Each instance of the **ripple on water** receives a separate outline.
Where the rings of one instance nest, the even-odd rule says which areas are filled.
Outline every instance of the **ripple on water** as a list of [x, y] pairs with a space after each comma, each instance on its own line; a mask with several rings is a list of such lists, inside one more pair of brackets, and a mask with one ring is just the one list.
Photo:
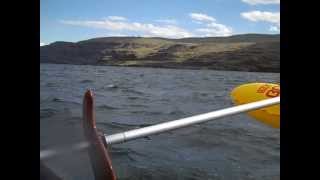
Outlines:
[[91, 80], [82, 80], [79, 82], [83, 84], [88, 83], [93, 83], [95, 81]]
[[106, 110], [111, 110], [120, 109], [117, 107], [112, 106], [108, 105], [104, 105], [106, 104], [97, 106], [97, 109]]
[[48, 118], [53, 116], [59, 112], [55, 109], [49, 108], [43, 108], [45, 109], [40, 109], [40, 118]]

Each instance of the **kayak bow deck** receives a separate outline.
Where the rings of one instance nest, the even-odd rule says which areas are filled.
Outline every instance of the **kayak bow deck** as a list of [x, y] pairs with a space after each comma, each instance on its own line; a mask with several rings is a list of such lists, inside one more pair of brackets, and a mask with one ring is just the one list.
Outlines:
[[95, 178], [97, 180], [116, 180], [115, 172], [112, 167], [111, 159], [108, 152], [108, 145], [104, 142], [104, 138], [100, 135], [96, 128], [95, 111], [94, 97], [92, 91], [88, 90], [84, 95], [83, 106], [83, 122], [84, 134], [86, 139], [89, 143], [88, 151]]

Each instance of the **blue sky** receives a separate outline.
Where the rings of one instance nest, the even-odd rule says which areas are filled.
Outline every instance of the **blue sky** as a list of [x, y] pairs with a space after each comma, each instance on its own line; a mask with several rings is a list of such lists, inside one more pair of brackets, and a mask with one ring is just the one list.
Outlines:
[[75, 42], [96, 37], [117, 36], [165, 37], [170, 38], [222, 36], [227, 36], [235, 34], [252, 33], [280, 34], [280, 0], [41, 0], [40, 9], [40, 45], [47, 44], [57, 41], [68, 41]]

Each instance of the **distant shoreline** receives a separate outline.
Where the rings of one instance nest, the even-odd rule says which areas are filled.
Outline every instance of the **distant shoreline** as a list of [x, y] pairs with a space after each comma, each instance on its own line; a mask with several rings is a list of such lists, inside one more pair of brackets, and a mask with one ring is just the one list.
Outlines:
[[239, 72], [256, 73], [265, 73], [280, 74], [280, 70], [279, 72], [265, 71], [250, 71], [232, 70], [214, 69], [203, 68], [191, 67], [166, 67], [148, 66], [141, 66], [131, 65], [127, 66], [113, 65], [102, 65], [84, 64], [77, 64], [59, 63], [52, 63], [44, 62], [39, 64], [48, 64], [65, 65], [72, 65], [89, 66], [99, 66], [104, 67], [102, 66], [111, 67], [122, 67], [126, 68], [130, 67], [139, 68], [144, 68], [161, 69], [170, 69], [175, 70], [173, 69], [180, 70], [197, 70], [214, 71], [222, 71]]
[[171, 68], [169, 69], [193, 69], [198, 70], [203, 69], [232, 71], [255, 72], [269, 72], [280, 73], [280, 35], [245, 34], [236, 36], [224, 37], [190, 38], [180, 39], [152, 38], [120, 37], [107, 37], [97, 38], [81, 41], [75, 43], [69, 42], [57, 42], [44, 46], [40, 46], [40, 63], [66, 64], [105, 65], [109, 66], [132, 67]]

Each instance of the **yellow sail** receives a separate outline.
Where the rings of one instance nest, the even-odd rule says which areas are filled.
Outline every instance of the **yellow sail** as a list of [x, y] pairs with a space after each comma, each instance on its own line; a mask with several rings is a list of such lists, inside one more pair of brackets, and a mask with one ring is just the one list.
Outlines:
[[[268, 83], [251, 83], [247, 84], [241, 85], [235, 88], [231, 93], [231, 97], [233, 101], [236, 105], [244, 104], [257, 101], [264, 100], [266, 99], [275, 97], [280, 96], [280, 85], [276, 84]], [[275, 105], [269, 107], [263, 108], [256, 110], [248, 112], [249, 115], [261, 122], [275, 128], [280, 128], [280, 105]]]

